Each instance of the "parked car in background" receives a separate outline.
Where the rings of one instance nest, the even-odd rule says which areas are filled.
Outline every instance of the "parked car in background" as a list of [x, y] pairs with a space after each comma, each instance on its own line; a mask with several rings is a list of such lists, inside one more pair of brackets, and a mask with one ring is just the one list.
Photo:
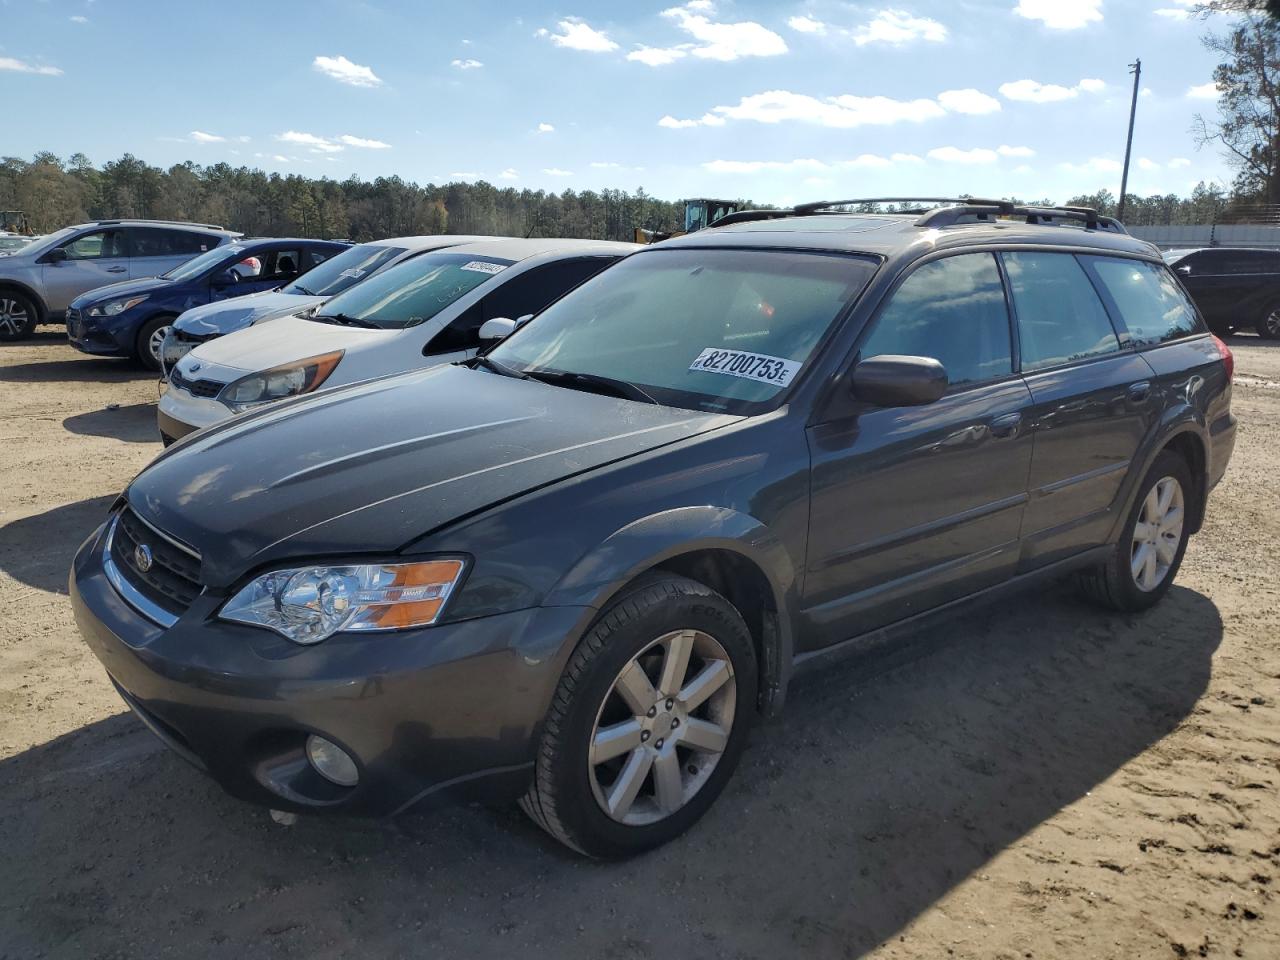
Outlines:
[[198, 346], [173, 367], [158, 407], [158, 429], [166, 445], [196, 429], [282, 398], [472, 356], [481, 344], [481, 327], [492, 318], [514, 319], [538, 311], [592, 275], [639, 248], [636, 244], [583, 240], [492, 238], [422, 254], [384, 271], [337, 296], [309, 315], [278, 318]]
[[158, 276], [194, 257], [239, 238], [241, 234], [210, 225], [150, 220], [102, 220], [66, 228], [47, 235], [0, 259], [0, 340], [16, 340], [30, 336], [37, 324], [61, 322], [71, 301], [86, 291], [121, 280]]
[[110, 284], [81, 295], [70, 304], [66, 319], [70, 343], [78, 350], [98, 356], [133, 357], [150, 369], [161, 369], [161, 349], [176, 317], [191, 307], [272, 289], [286, 283], [348, 248], [347, 244], [325, 240], [273, 238], [237, 242], [210, 250], [157, 277]]
[[1164, 255], [1191, 295], [1213, 331], [1220, 335], [1227, 335], [1238, 330], [1254, 329], [1261, 337], [1280, 340], [1280, 250], [1216, 247], [1167, 251]]
[[[903, 215], [746, 212], [632, 255], [586, 282], [478, 358], [288, 401], [198, 434], [161, 455], [134, 480], [75, 558], [69, 591], [81, 632], [128, 703], [160, 738], [240, 798], [293, 812], [387, 814], [445, 794], [517, 798], [539, 826], [570, 847], [596, 857], [629, 856], [674, 838], [705, 814], [730, 779], [755, 717], [779, 710], [794, 674], [889, 641], [964, 602], [1075, 571], [1095, 601], [1133, 614], [1167, 594], [1234, 448], [1230, 350], [1210, 333], [1154, 248], [1088, 211], [1023, 207], [975, 202]], [[379, 277], [331, 302], [373, 293]], [[1044, 770], [1043, 757], [1029, 757], [1028, 778]]]
[[0, 232], [0, 256], [5, 256], [26, 247], [35, 241], [38, 237], [29, 237], [24, 235]]
[[162, 349], [164, 372], [197, 345], [265, 320], [298, 314], [313, 308], [380, 271], [422, 253], [467, 242], [483, 241], [486, 237], [441, 235], [392, 238], [353, 246], [290, 283], [229, 302], [219, 301], [190, 308], [176, 319]]

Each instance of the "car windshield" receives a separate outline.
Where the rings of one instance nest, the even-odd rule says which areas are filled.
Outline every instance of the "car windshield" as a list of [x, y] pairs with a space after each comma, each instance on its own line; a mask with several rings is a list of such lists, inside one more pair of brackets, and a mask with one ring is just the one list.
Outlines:
[[281, 289], [283, 293], [295, 295], [333, 297], [367, 277], [404, 252], [405, 248], [387, 246], [379, 244], [362, 244], [350, 248], [320, 264]]
[[192, 279], [228, 259], [229, 255], [241, 253], [245, 250], [244, 246], [234, 244], [227, 246], [217, 247], [187, 261], [162, 274], [161, 278], [176, 281], [183, 281]]
[[638, 387], [657, 401], [675, 406], [750, 414], [773, 406], [806, 363], [838, 315], [860, 294], [879, 264], [867, 256], [799, 252], [702, 249], [657, 249], [627, 258], [589, 280], [486, 355], [508, 371], [569, 381], [565, 374], [620, 381]]
[[423, 323], [475, 288], [503, 272], [513, 262], [506, 259], [462, 253], [434, 253], [423, 255], [388, 269], [327, 302], [311, 319], [322, 322], [350, 321], [357, 325], [390, 329], [402, 329]]

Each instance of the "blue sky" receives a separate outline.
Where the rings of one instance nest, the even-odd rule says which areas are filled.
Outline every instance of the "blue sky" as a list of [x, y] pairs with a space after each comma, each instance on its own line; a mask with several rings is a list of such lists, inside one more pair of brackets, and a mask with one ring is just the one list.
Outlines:
[[1189, 131], [1194, 113], [1214, 114], [1213, 58], [1199, 43], [1207, 24], [1187, 16], [1190, 0], [890, 0], [886, 3], [729, 0], [603, 3], [598, 0], [422, 2], [336, 0], [200, 3], [142, 0], [0, 0], [0, 102], [5, 103], [3, 154], [84, 152], [97, 164], [130, 152], [154, 164], [227, 162], [333, 178], [395, 174], [420, 182], [483, 178], [500, 185], [558, 190], [640, 186], [661, 197], [740, 196], [777, 204], [824, 197], [971, 192], [1057, 199], [1105, 187], [1118, 192], [1131, 83], [1126, 64], [1141, 56], [1143, 76], [1131, 191], [1188, 193], [1198, 180], [1230, 182], [1231, 172], [1212, 148], [1197, 152]]

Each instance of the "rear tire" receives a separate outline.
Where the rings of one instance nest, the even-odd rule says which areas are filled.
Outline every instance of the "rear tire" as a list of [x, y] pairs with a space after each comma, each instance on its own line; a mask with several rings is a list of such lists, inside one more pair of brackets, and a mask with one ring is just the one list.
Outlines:
[[1275, 340], [1280, 339], [1280, 299], [1270, 303], [1263, 311], [1255, 326], [1256, 333], [1264, 339]]
[[741, 754], [755, 707], [757, 663], [751, 637], [740, 614], [726, 599], [699, 582], [672, 575], [649, 581], [610, 604], [577, 646], [564, 671], [545, 720], [537, 749], [534, 780], [520, 804], [529, 816], [557, 840], [586, 855], [599, 858], [624, 858], [664, 844], [687, 830], [708, 810], [725, 786]]
[[1143, 480], [1125, 526], [1107, 561], [1080, 574], [1080, 584], [1088, 597], [1103, 606], [1123, 612], [1136, 612], [1151, 608], [1168, 592], [1179, 570], [1188, 543], [1195, 487], [1189, 467], [1183, 458], [1169, 450], [1158, 455]]
[[150, 319], [143, 324], [137, 335], [135, 343], [135, 356], [141, 365], [150, 370], [159, 372], [162, 368], [160, 351], [164, 340], [176, 318], [172, 315], [160, 315]]
[[35, 330], [39, 315], [36, 305], [26, 296], [11, 290], [0, 291], [0, 341], [11, 342], [29, 338]]

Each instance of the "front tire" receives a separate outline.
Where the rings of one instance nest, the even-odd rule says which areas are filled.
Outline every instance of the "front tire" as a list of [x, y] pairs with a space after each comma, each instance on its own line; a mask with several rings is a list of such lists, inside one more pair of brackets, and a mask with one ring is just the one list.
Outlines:
[[28, 297], [10, 290], [0, 291], [0, 341], [16, 341], [29, 338], [34, 331], [38, 321], [38, 311], [36, 306]]
[[609, 605], [573, 652], [553, 699], [537, 749], [534, 780], [520, 806], [555, 839], [588, 856], [613, 859], [634, 855], [668, 842], [688, 829], [706, 812], [724, 788], [742, 752], [755, 706], [757, 664], [751, 636], [738, 611], [723, 597], [701, 583], [673, 575], [649, 581]]
[[1272, 302], [1265, 307], [1259, 319], [1255, 325], [1255, 330], [1260, 337], [1271, 340], [1280, 339], [1280, 300]]
[[161, 351], [164, 340], [171, 330], [175, 317], [171, 315], [161, 315], [150, 319], [143, 324], [137, 335], [135, 345], [135, 356], [141, 365], [150, 370], [157, 371], [162, 370]]
[[1086, 594], [1101, 605], [1125, 612], [1136, 612], [1151, 608], [1168, 592], [1179, 569], [1188, 543], [1194, 486], [1190, 470], [1183, 458], [1168, 450], [1158, 456], [1143, 480], [1126, 525], [1107, 562], [1081, 573], [1081, 584]]

